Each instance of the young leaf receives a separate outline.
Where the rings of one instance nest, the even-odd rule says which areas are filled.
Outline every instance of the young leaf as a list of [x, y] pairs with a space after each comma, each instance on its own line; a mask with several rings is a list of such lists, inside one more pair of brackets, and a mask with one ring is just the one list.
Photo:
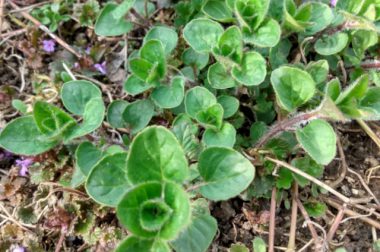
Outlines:
[[264, 81], [267, 72], [266, 69], [266, 61], [259, 53], [251, 51], [245, 54], [242, 61], [241, 65], [233, 67], [232, 71], [232, 75], [235, 80], [245, 85], [249, 86], [253, 86], [258, 85]]
[[202, 252], [206, 251], [209, 246], [210, 246], [217, 231], [217, 222], [215, 218], [207, 214], [202, 215], [198, 216], [192, 218], [190, 225], [187, 226], [185, 230], [181, 232], [175, 240], [171, 242], [171, 246], [178, 252], [190, 252], [188, 251], [197, 252]]
[[144, 44], [151, 40], [158, 40], [162, 43], [165, 53], [166, 56], [169, 56], [172, 51], [176, 48], [178, 41], [178, 36], [174, 29], [164, 26], [156, 26], [152, 28], [151, 28], [145, 36], [143, 40]]
[[233, 17], [231, 9], [226, 5], [225, 1], [215, 0], [209, 0], [203, 5], [202, 10], [207, 16], [218, 21], [223, 22], [229, 22], [233, 21]]
[[158, 63], [152, 63], [147, 60], [140, 58], [134, 58], [129, 61], [129, 65], [130, 69], [134, 76], [140, 79], [141, 83], [145, 83], [152, 84], [158, 81], [160, 78], [157, 68], [158, 68]]
[[277, 21], [273, 19], [266, 19], [261, 25], [258, 29], [251, 33], [252, 32], [244, 32], [243, 34], [244, 42], [252, 44], [259, 47], [273, 47], [277, 45], [280, 40], [281, 34], [281, 28]]
[[183, 32], [183, 36], [186, 41], [193, 49], [199, 53], [206, 53], [211, 52], [213, 48], [217, 46], [218, 41], [223, 32], [223, 27], [218, 23], [214, 21], [207, 19], [203, 18], [199, 18], [193, 20], [186, 25]]
[[126, 124], [123, 119], [122, 115], [125, 109], [129, 103], [127, 101], [121, 100], [116, 100], [112, 102], [111, 102], [109, 106], [108, 105], [107, 116], [107, 120], [112, 127], [117, 128], [122, 128], [126, 126]]
[[[129, 104], [128, 104], [123, 113], [123, 119], [131, 130], [131, 133], [134, 134], [138, 132], [147, 126], [154, 114], [154, 104], [149, 100], [138, 100]], [[144, 113], [140, 112], [144, 111]]]
[[[103, 9], [97, 19], [95, 25], [95, 34], [102, 36], [117, 36], [122, 35], [129, 32], [133, 28], [133, 24], [127, 21], [122, 17], [120, 17], [120, 13], [117, 4], [112, 3], [108, 3]], [[114, 11], [115, 13], [117, 15], [114, 15]]]
[[6, 126], [0, 133], [0, 146], [8, 151], [16, 154], [23, 155], [31, 156], [40, 154], [56, 146], [58, 142], [54, 140], [49, 140], [39, 131], [37, 126], [32, 116], [24, 116], [13, 120], [9, 123]]
[[243, 244], [239, 243], [237, 244], [232, 244], [229, 250], [229, 252], [249, 252], [249, 249]]
[[207, 53], [199, 53], [195, 51], [190, 47], [185, 50], [182, 55], [182, 60], [184, 63], [185, 64], [194, 67], [196, 67], [196, 69], [200, 70], [207, 66], [207, 65], [209, 61], [209, 54]]
[[152, 127], [148, 127], [136, 136], [131, 145], [127, 163], [128, 169], [128, 176], [131, 182], [135, 184], [150, 181], [166, 181], [168, 180], [180, 183], [184, 181], [188, 175], [188, 164], [182, 149], [174, 135], [170, 131], [163, 127], [157, 126]]
[[242, 34], [240, 30], [237, 26], [231, 26], [227, 29], [226, 29], [222, 35], [219, 40], [217, 49], [213, 50], [218, 54], [219, 54], [225, 57], [227, 57], [236, 62], [240, 62], [242, 58], [243, 52]]
[[12, 102], [12, 107], [14, 108], [22, 114], [26, 114], [27, 112], [27, 105], [22, 101], [18, 99], [13, 99]]
[[[324, 168], [322, 165], [318, 164], [313, 160], [307, 156], [306, 157], [298, 158], [293, 159], [291, 163], [294, 166], [312, 176], [316, 178], [320, 178], [323, 174]], [[303, 187], [309, 184], [309, 180], [301, 176], [294, 173], [292, 173], [293, 176], [300, 186]]]
[[226, 200], [236, 196], [246, 189], [252, 181], [256, 170], [249, 160], [236, 151], [228, 148], [216, 147], [210, 147], [202, 152], [199, 159], [198, 167], [200, 174], [206, 183], [207, 184], [201, 187], [200, 191], [203, 196], [213, 201]]
[[312, 217], [317, 218], [322, 216], [325, 215], [327, 208], [326, 204], [325, 204], [321, 202], [308, 202], [304, 204], [304, 206], [308, 214]]
[[266, 252], [266, 245], [265, 241], [261, 238], [259, 237], [255, 237], [253, 241], [253, 252]]
[[[160, 238], [165, 240], [169, 240], [175, 238], [181, 230], [187, 226], [190, 220], [191, 211], [190, 210], [190, 202], [186, 193], [179, 185], [169, 182], [162, 184], [158, 182], [149, 182], [140, 184], [127, 192], [117, 207], [117, 216], [120, 221], [132, 234], [146, 238]], [[154, 223], [156, 215], [164, 222], [159, 230], [147, 230], [142, 224], [142, 219], [153, 221]], [[149, 203], [148, 208], [146, 202], [155, 202], [153, 201], [162, 202], [158, 205]], [[166, 209], [165, 212], [160, 211], [163, 203]]]
[[162, 240], [154, 239], [144, 239], [139, 237], [133, 236], [129, 236], [129, 237], [122, 241], [116, 249], [115, 252], [135, 252], [139, 251], [154, 252], [170, 252], [171, 250], [166, 242]]
[[347, 34], [343, 32], [339, 32], [332, 35], [325, 35], [321, 38], [317, 40], [314, 46], [315, 51], [319, 54], [322, 55], [331, 55], [336, 54], [342, 51], [346, 46], [348, 42], [348, 36]]
[[123, 196], [131, 187], [127, 177], [127, 168], [126, 163], [127, 153], [118, 153], [116, 154], [107, 156], [100, 160], [93, 168], [89, 174], [86, 183], [86, 190], [90, 197], [99, 203], [108, 206], [116, 207], [119, 202]]
[[216, 62], [215, 64], [211, 65], [208, 69], [207, 79], [208, 79], [210, 86], [216, 89], [224, 89], [231, 88], [236, 86], [235, 81], [227, 71], [225, 67], [224, 67], [222, 63]]
[[222, 105], [224, 112], [223, 117], [224, 119], [229, 118], [235, 114], [238, 111], [239, 107], [239, 100], [232, 96], [226, 95], [222, 95], [218, 97], [217, 98], [217, 102]]
[[146, 42], [140, 50], [140, 57], [145, 60], [153, 64], [153, 65], [157, 65], [157, 73], [161, 79], [164, 77], [166, 73], [166, 59], [165, 54], [164, 47], [163, 43], [159, 40], [155, 39], [151, 39]]
[[213, 128], [206, 129], [204, 133], [202, 138], [202, 142], [208, 147], [215, 146], [224, 147], [228, 147], [232, 148], [234, 146], [236, 139], [236, 131], [234, 127], [229, 123], [224, 123], [222, 127], [218, 130], [212, 129]]
[[102, 98], [100, 89], [94, 84], [88, 81], [78, 80], [68, 82], [64, 83], [64, 84], [61, 90], [61, 98], [64, 105], [67, 110], [73, 114], [78, 115], [83, 115], [85, 111], [86, 106], [89, 101], [94, 98]]
[[135, 0], [123, 0], [122, 3], [117, 6], [112, 12], [113, 17], [117, 20], [122, 19], [126, 14], [133, 6], [135, 2]]
[[223, 112], [224, 114], [223, 108], [219, 103], [215, 103], [217, 104], [212, 105], [206, 109], [203, 110], [197, 113], [196, 118], [197, 121], [202, 124], [206, 127], [212, 127], [218, 129], [222, 126], [223, 118]]
[[309, 36], [321, 31], [330, 25], [334, 18], [333, 13], [330, 7], [327, 5], [323, 3], [315, 2], [311, 2], [307, 4], [311, 6], [311, 15], [308, 21], [312, 24], [306, 28], [304, 32], [306, 36]]
[[315, 88], [315, 83], [311, 76], [306, 72], [297, 68], [285, 66], [283, 66], [273, 71], [271, 75], [271, 82], [275, 91], [280, 106], [290, 112], [294, 111], [298, 107], [304, 104], [314, 96]]
[[305, 127], [296, 131], [296, 135], [297, 139], [303, 148], [317, 163], [325, 165], [329, 164], [336, 155], [336, 136], [334, 131], [330, 124], [323, 120], [318, 119], [312, 121]]
[[210, 91], [203, 87], [197, 86], [187, 91], [187, 92], [185, 96], [185, 101], [184, 99], [186, 113], [190, 115], [192, 118], [196, 118], [196, 117], [199, 112], [204, 110], [215, 104], [217, 102], [215, 97]]
[[324, 82], [327, 78], [329, 70], [329, 65], [327, 60], [320, 60], [318, 61], [309, 63], [307, 66], [305, 70], [311, 75], [317, 85]]
[[236, 0], [234, 8], [235, 14], [241, 26], [246, 29], [249, 29], [251, 32], [257, 29], [264, 20], [268, 10], [270, 1], [268, 0]]
[[58, 137], [66, 132], [72, 127], [76, 124], [75, 120], [68, 114], [62, 110], [48, 103], [40, 101], [38, 101], [34, 104], [33, 111], [33, 116], [36, 124], [38, 128], [41, 133], [50, 137]]
[[171, 82], [170, 86], [160, 86], [154, 89], [151, 95], [152, 100], [161, 108], [174, 108], [179, 106], [182, 102], [184, 98], [184, 90], [185, 82], [183, 78], [181, 77], [174, 77], [171, 81]]

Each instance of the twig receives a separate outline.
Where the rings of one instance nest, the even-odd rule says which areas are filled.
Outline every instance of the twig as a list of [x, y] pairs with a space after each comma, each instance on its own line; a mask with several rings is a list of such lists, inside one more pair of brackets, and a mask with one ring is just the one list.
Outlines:
[[314, 239], [312, 239], [307, 243], [299, 250], [296, 252], [301, 252], [306, 251], [306, 250], [314, 241]]
[[276, 196], [277, 192], [276, 187], [273, 187], [272, 191], [271, 200], [270, 212], [269, 231], [269, 237], [268, 252], [274, 252], [274, 248], [275, 230], [275, 218], [276, 212]]
[[297, 224], [297, 212], [298, 208], [297, 206], [298, 190], [298, 186], [297, 182], [295, 182], [293, 183], [292, 192], [292, 208], [290, 225], [290, 234], [288, 242], [287, 250], [285, 251], [290, 252], [296, 251], [295, 250], [296, 246], [295, 245], [296, 236]]
[[[380, 223], [374, 220], [367, 217], [361, 217], [360, 220], [374, 227], [379, 230], [380, 230]], [[324, 201], [329, 205], [335, 208], [336, 209], [340, 209], [341, 207], [341, 205], [332, 200], [328, 199], [329, 198], [324, 198]], [[358, 213], [354, 211], [349, 209], [345, 209], [344, 212], [345, 215], [358, 217], [362, 216]]]
[[5, 5], [4, 0], [0, 0], [0, 34], [2, 31], [3, 20], [3, 16], [4, 10], [3, 12]]
[[55, 249], [55, 252], [60, 252], [63, 244], [64, 240], [65, 237], [67, 232], [67, 228], [66, 226], [62, 226], [59, 239], [57, 245]]
[[348, 171], [353, 174], [357, 176], [362, 185], [365, 189], [372, 197], [374, 201], [375, 201], [378, 206], [380, 206], [380, 202], [377, 198], [376, 196], [369, 187], [364, 180], [361, 175], [356, 172], [353, 170], [349, 168], [348, 167]]
[[329, 184], [332, 188], [336, 188], [344, 179], [346, 175], [348, 167], [345, 156], [341, 141], [337, 134], [337, 142], [338, 152], [340, 157], [341, 163], [341, 171], [339, 176], [336, 180]]
[[311, 234], [313, 238], [313, 240], [315, 244], [315, 250], [317, 250], [321, 247], [320, 240], [318, 234], [315, 229], [308, 214], [301, 201], [297, 198], [297, 204], [307, 224]]
[[332, 224], [328, 232], [327, 236], [327, 240], [329, 243], [332, 239], [338, 228], [340, 223], [344, 216], [344, 211], [346, 210], [347, 206], [346, 204], [342, 204], [344, 205], [340, 207], [339, 211]]
[[344, 202], [347, 203], [352, 203], [352, 200], [345, 196], [326, 184], [317, 179], [310, 175], [302, 171], [295, 167], [294, 167], [283, 161], [282, 161], [268, 157], [264, 158], [270, 161], [283, 167], [288, 169], [293, 172], [305, 178], [323, 188], [336, 196]]
[[[46, 26], [41, 23], [27, 12], [25, 11], [20, 11], [20, 12], [22, 16], [30, 21], [41, 30], [45, 32], [46, 33], [59, 44], [78, 58], [82, 58], [82, 55], [78, 52], [73, 49], [73, 48], [60, 38], [58, 37], [49, 30]], [[8, 0], [8, 2], [14, 9], [19, 10], [21, 8], [10, 0]]]
[[380, 140], [370, 127], [361, 119], [358, 119], [356, 120], [358, 123], [367, 134], [375, 143], [380, 149]]

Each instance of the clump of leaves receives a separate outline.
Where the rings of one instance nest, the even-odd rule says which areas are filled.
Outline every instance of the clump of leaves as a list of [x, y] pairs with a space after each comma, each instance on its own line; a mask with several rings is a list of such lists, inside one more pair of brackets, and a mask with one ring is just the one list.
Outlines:
[[[111, 128], [129, 133], [122, 136], [125, 145], [110, 145], [100, 141], [81, 141], [75, 152], [76, 168], [71, 183], [74, 188], [85, 183], [86, 192], [99, 204], [116, 208], [118, 218], [131, 235], [119, 245], [118, 251], [206, 251], [216, 232], [216, 222], [209, 212], [206, 199], [213, 201], [225, 200], [239, 195], [249, 187], [245, 196], [256, 197], [268, 197], [268, 192], [274, 185], [281, 191], [288, 190], [295, 182], [302, 187], [311, 186], [311, 197], [306, 199], [305, 208], [312, 217], [322, 216], [327, 206], [316, 200], [318, 188], [303, 177], [264, 160], [269, 157], [290, 161], [294, 167], [316, 178], [323, 176], [324, 167], [336, 157], [336, 134], [331, 123], [355, 120], [378, 120], [380, 116], [380, 77], [373, 68], [377, 68], [379, 5], [377, 1], [339, 1], [335, 8], [330, 7], [327, 1], [308, 1], [300, 5], [292, 0], [279, 1], [257, 0], [218, 1], [214, 0], [180, 1], [174, 7], [176, 14], [173, 27], [161, 24], [151, 24], [150, 16], [155, 13], [153, 4], [148, 2], [125, 0], [120, 3], [105, 3], [95, 21], [95, 33], [99, 36], [122, 36], [131, 31], [145, 34], [140, 47], [128, 50], [128, 72], [123, 87], [129, 99], [112, 101], [106, 110], [100, 89], [90, 82], [80, 80], [63, 83], [61, 90], [61, 99], [65, 110], [43, 101], [36, 101], [30, 114], [21, 103], [15, 100], [14, 105], [23, 115], [7, 124], [0, 134], [0, 146], [12, 152], [24, 155], [38, 155], [60, 144], [67, 145], [97, 131], [105, 118]], [[91, 1], [85, 11], [97, 12], [96, 3]], [[263, 242], [255, 239], [256, 250], [263, 250]], [[256, 171], [251, 161], [257, 164], [259, 176], [254, 179]], [[239, 152], [250, 153], [252, 161], [248, 159]], [[50, 18], [45, 24], [58, 24]], [[202, 195], [196, 201], [194, 195]]]

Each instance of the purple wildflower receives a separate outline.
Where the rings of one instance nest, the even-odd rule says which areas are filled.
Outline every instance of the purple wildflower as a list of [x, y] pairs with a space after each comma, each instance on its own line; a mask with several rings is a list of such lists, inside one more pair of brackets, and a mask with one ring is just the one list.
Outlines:
[[15, 247], [12, 251], [13, 252], [25, 252], [25, 248], [20, 246]]
[[17, 164], [20, 168], [19, 173], [20, 176], [25, 176], [23, 177], [27, 176], [28, 171], [29, 167], [33, 162], [33, 159], [29, 158], [25, 158], [27, 159], [23, 159], [19, 160], [21, 159], [16, 160], [16, 166]]
[[99, 71], [101, 74], [105, 75], [106, 73], [106, 62], [104, 61], [100, 64], [98, 63], [94, 65], [95, 69]]
[[338, 0], [331, 0], [330, 3], [332, 7], [335, 7], [337, 3]]
[[91, 47], [89, 45], [85, 50], [86, 54], [88, 54], [89, 55], [91, 51]]
[[51, 40], [43, 40], [43, 50], [46, 52], [50, 53], [55, 51], [55, 47], [56, 45], [54, 40], [50, 39]]

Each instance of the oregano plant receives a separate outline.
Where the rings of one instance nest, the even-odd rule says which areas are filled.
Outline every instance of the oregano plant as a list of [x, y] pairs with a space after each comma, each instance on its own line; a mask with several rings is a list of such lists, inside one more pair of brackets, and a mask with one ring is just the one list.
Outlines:
[[[217, 222], [209, 208], [210, 202], [226, 201], [238, 197], [242, 200], [271, 197], [270, 189], [277, 188], [281, 197], [295, 185], [310, 188], [302, 203], [310, 217], [320, 217], [327, 207], [318, 200], [319, 193], [324, 191], [306, 178], [322, 179], [325, 168], [337, 156], [337, 143], [336, 124], [354, 121], [371, 121], [380, 119], [380, 82], [378, 54], [380, 11], [380, 1], [340, 0], [336, 5], [329, 1], [259, 0], [212, 0], [180, 1], [173, 5], [175, 19], [165, 24], [165, 17], [151, 18], [157, 12], [152, 1], [123, 0], [104, 4], [94, 21], [94, 35], [102, 39], [121, 39], [123, 48], [124, 78], [113, 92], [105, 93], [109, 86], [90, 76], [76, 80], [67, 65], [57, 86], [59, 94], [56, 100], [35, 99], [30, 110], [21, 100], [13, 100], [12, 104], [22, 115], [9, 121], [0, 133], [0, 146], [11, 153], [26, 156], [36, 156], [58, 147], [72, 150], [74, 171], [69, 184], [73, 188], [84, 191], [96, 204], [115, 209], [118, 222], [128, 233], [115, 248], [118, 252], [154, 251], [201, 252], [208, 250], [218, 230]], [[267, 244], [260, 238], [255, 238], [252, 245], [255, 251], [265, 251]], [[231, 251], [249, 251], [243, 246], [236, 244], [231, 247]], [[293, 172], [279, 162], [285, 162], [300, 172]], [[112, 76], [106, 75], [103, 80], [110, 82]], [[109, 132], [120, 139], [109, 139]], [[116, 92], [123, 93], [113, 99]]]

